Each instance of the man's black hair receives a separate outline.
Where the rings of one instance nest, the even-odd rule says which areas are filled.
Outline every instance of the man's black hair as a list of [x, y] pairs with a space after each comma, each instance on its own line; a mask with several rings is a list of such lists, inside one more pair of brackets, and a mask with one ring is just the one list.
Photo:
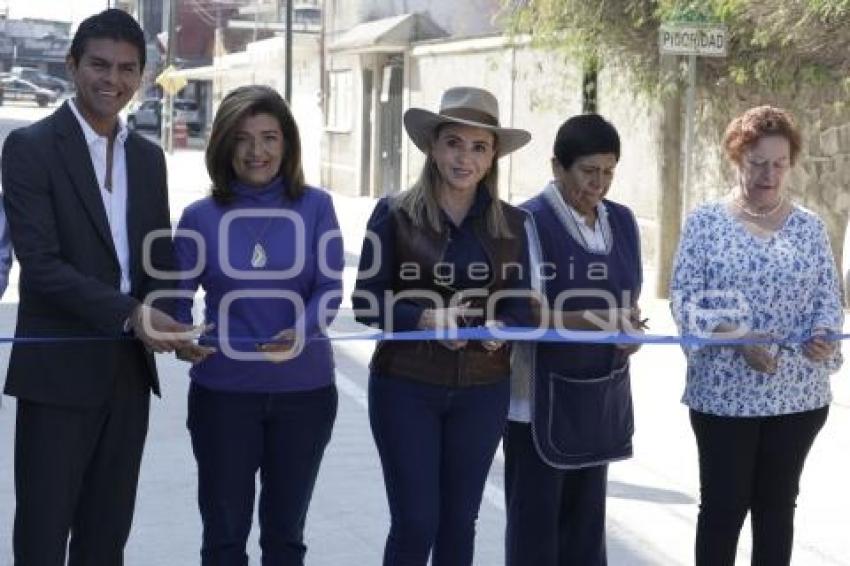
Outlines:
[[140, 69], [144, 69], [146, 61], [146, 49], [144, 33], [137, 21], [125, 11], [113, 8], [105, 10], [86, 19], [81, 22], [74, 36], [68, 53], [76, 65], [79, 63], [85, 51], [86, 43], [92, 39], [109, 39], [126, 42], [135, 46], [139, 54]]

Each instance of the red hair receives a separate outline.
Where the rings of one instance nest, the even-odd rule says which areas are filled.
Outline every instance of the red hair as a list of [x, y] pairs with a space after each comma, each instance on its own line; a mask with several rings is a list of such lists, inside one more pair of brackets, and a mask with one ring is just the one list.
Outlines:
[[795, 164], [800, 152], [802, 144], [800, 132], [791, 114], [783, 109], [765, 105], [752, 108], [733, 119], [729, 124], [724, 135], [723, 145], [728, 159], [736, 164], [740, 164], [744, 153], [764, 136], [782, 136], [788, 140], [790, 147], [790, 155], [791, 165]]

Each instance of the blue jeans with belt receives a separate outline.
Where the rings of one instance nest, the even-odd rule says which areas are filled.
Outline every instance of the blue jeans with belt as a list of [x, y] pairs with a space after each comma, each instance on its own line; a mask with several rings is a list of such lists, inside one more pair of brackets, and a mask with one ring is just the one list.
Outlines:
[[306, 552], [303, 537], [306, 516], [322, 457], [330, 437], [337, 410], [337, 391], [334, 385], [313, 390], [281, 393], [228, 392], [213, 390], [193, 382], [189, 391], [188, 424], [198, 468], [198, 502], [203, 524], [201, 562], [203, 566], [247, 566], [246, 542], [250, 532], [254, 506], [256, 473], [260, 471], [261, 489], [259, 504], [260, 540], [263, 566], [302, 566]]
[[508, 379], [494, 384], [459, 388], [373, 375], [369, 385], [369, 409], [371, 428], [381, 460], [391, 516], [391, 525], [384, 553], [384, 566], [426, 566], [430, 553], [433, 566], [468, 566], [472, 564], [476, 521], [488, 472], [505, 426], [510, 393]]

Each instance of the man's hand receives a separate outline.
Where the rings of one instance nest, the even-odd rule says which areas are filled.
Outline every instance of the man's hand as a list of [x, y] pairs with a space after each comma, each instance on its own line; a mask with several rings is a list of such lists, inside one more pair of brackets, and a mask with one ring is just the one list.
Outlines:
[[187, 346], [180, 346], [175, 349], [175, 355], [180, 360], [188, 362], [193, 365], [197, 364], [205, 360], [211, 354], [215, 353], [216, 349], [212, 347], [192, 343]]
[[131, 329], [137, 338], [141, 340], [148, 349], [158, 353], [171, 352], [178, 348], [185, 348], [196, 345], [192, 342], [210, 327], [196, 326], [175, 321], [172, 317], [160, 310], [141, 303], [131, 314], [129, 321]]

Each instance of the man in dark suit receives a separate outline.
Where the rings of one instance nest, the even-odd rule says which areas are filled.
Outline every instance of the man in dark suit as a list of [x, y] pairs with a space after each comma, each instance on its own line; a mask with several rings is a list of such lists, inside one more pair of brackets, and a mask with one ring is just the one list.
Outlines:
[[5, 392], [17, 398], [15, 453], [16, 513], [14, 531], [14, 553], [17, 566], [58, 566], [65, 563], [66, 546], [70, 566], [120, 566], [132, 519], [138, 475], [148, 423], [150, 391], [160, 393], [152, 351], [161, 352], [191, 346], [191, 327], [178, 323], [162, 311], [144, 302], [146, 295], [167, 285], [153, 277], [147, 264], [165, 271], [173, 265], [168, 237], [157, 238], [143, 259], [143, 238], [153, 230], [170, 230], [164, 156], [159, 148], [127, 129], [117, 116], [138, 88], [145, 62], [145, 40], [139, 25], [126, 13], [113, 8], [81, 22], [67, 56], [67, 66], [76, 86], [76, 96], [47, 118], [9, 134], [2, 153], [2, 179], [12, 239], [21, 265], [20, 296], [15, 344], [11, 354]]

